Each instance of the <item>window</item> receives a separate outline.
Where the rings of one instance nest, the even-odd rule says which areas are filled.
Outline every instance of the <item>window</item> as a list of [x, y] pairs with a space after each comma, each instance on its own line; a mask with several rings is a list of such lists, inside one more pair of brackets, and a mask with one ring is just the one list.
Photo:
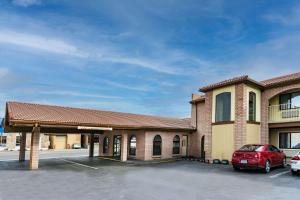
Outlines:
[[279, 96], [280, 109], [283, 110], [295, 108], [299, 108], [300, 106], [300, 92], [297, 92], [293, 93], [283, 94]]
[[109, 138], [107, 137], [105, 137], [103, 141], [103, 152], [104, 154], [108, 153], [109, 145]]
[[16, 145], [19, 146], [21, 142], [21, 136], [16, 136]]
[[0, 144], [6, 144], [7, 142], [7, 136], [0, 136]]
[[300, 133], [280, 133], [279, 136], [279, 148], [286, 149], [300, 149]]
[[254, 92], [250, 92], [249, 95], [249, 121], [256, 121], [256, 94]]
[[136, 155], [136, 136], [131, 136], [130, 140], [129, 149], [129, 155], [134, 156]]
[[180, 152], [180, 137], [177, 135], [176, 135], [173, 140], [173, 154], [179, 154]]
[[263, 146], [261, 145], [246, 145], [242, 146], [239, 150], [240, 151], [252, 151], [261, 152], [263, 150]]
[[216, 97], [216, 105], [215, 116], [215, 120], [216, 122], [229, 121], [231, 120], [231, 93], [229, 92], [223, 92], [225, 93], [218, 94]]
[[153, 156], [157, 156], [161, 155], [161, 149], [162, 141], [161, 136], [157, 135], [154, 137], [153, 144]]

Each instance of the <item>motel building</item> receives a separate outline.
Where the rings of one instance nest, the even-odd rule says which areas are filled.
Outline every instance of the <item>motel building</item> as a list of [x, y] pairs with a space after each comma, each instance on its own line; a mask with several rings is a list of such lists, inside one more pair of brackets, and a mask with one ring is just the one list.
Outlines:
[[[65, 107], [15, 102], [7, 102], [5, 118], [3, 124], [6, 134], [21, 133], [20, 142], [20, 161], [24, 161], [26, 138], [30, 137], [30, 169], [37, 169], [39, 161], [39, 147], [42, 134], [53, 136], [76, 134], [87, 135], [90, 142], [89, 156], [93, 158], [95, 139], [99, 144], [99, 156], [109, 157], [125, 161], [129, 159], [138, 160], [146, 160], [167, 159], [190, 156], [201, 158], [211, 162], [215, 159], [230, 161], [234, 151], [246, 144], [268, 143], [278, 147], [285, 152], [288, 157], [293, 156], [300, 148], [300, 73], [296, 73], [261, 81], [256, 81], [247, 76], [242, 76], [223, 81], [200, 88], [200, 93], [192, 95], [191, 103], [191, 118], [185, 119], [172, 118], [106, 111]], [[94, 135], [100, 135], [97, 139]]]

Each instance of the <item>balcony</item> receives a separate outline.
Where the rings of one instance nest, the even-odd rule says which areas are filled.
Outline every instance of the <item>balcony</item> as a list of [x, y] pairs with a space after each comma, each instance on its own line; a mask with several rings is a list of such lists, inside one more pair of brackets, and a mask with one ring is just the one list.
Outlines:
[[289, 104], [282, 104], [280, 105], [273, 105], [269, 106], [269, 123], [276, 123], [289, 122], [293, 122], [300, 121], [300, 107], [294, 107]]

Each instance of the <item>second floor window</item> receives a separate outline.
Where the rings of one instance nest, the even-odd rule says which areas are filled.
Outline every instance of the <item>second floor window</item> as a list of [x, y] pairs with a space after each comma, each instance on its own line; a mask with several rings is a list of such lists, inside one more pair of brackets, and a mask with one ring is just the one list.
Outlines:
[[283, 94], [279, 96], [280, 109], [283, 110], [295, 108], [299, 108], [300, 106], [300, 92], [297, 92], [293, 93]]
[[256, 121], [256, 94], [254, 92], [250, 92], [249, 95], [249, 121]]
[[215, 121], [217, 122], [230, 121], [231, 119], [231, 93], [229, 92], [225, 92], [220, 94], [219, 93], [216, 97], [216, 101], [215, 116]]

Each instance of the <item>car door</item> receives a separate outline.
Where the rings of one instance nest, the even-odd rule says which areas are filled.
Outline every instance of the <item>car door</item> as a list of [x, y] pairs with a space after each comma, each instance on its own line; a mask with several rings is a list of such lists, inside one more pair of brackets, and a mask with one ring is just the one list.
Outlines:
[[272, 146], [273, 151], [276, 157], [276, 165], [281, 165], [282, 163], [282, 159], [283, 159], [281, 151], [276, 147], [274, 146]]
[[269, 161], [270, 159], [271, 165], [272, 166], [276, 166], [278, 161], [276, 157], [277, 157], [275, 152], [274, 151], [274, 150], [271, 145], [268, 145], [266, 151], [267, 149], [268, 157]]

